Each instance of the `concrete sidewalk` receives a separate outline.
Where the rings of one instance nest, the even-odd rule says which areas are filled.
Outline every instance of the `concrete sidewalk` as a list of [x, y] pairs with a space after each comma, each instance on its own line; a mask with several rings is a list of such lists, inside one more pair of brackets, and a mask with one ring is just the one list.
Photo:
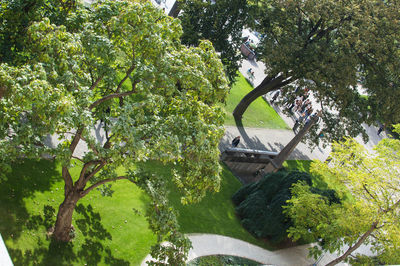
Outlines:
[[[237, 136], [241, 135], [241, 140], [238, 146], [240, 148], [247, 148], [280, 152], [284, 147], [295, 135], [292, 130], [265, 129], [265, 128], [247, 128], [232, 126], [225, 126], [225, 134], [219, 145], [221, 151], [225, 150], [226, 147], [230, 147], [232, 139]], [[297, 159], [306, 160], [313, 160], [317, 159], [323, 161], [328, 157], [330, 150], [329, 146], [326, 148], [318, 147], [312, 150], [304, 143], [299, 143], [293, 152], [290, 154], [289, 159], [293, 160]]]
[[[314, 245], [310, 244], [272, 251], [267, 250], [241, 240], [225, 236], [212, 234], [187, 234], [188, 237], [192, 243], [192, 248], [189, 252], [187, 262], [199, 257], [217, 255], [226, 255], [243, 257], [260, 263], [264, 265], [295, 266], [320, 265], [324, 265], [337, 258], [337, 254], [326, 254], [316, 261], [313, 259], [308, 257], [308, 248]], [[143, 266], [147, 265], [146, 262], [152, 260], [151, 256], [149, 255], [142, 261], [141, 265]], [[337, 265], [349, 265], [346, 263], [340, 263]]]

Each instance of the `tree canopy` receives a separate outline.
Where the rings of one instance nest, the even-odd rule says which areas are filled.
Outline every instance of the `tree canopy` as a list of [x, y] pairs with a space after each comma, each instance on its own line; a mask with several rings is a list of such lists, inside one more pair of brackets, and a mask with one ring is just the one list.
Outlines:
[[[344, 135], [354, 137], [363, 132], [362, 122], [375, 123], [376, 119], [383, 119], [385, 123], [391, 121], [398, 92], [397, 82], [399, 58], [399, 24], [398, 20], [400, 9], [398, 2], [374, 0], [336, 1], [328, 0], [318, 1], [312, 0], [300, 1], [284, 0], [286, 1], [264, 0], [256, 2], [259, 7], [255, 27], [264, 36], [259, 46], [258, 57], [266, 66], [267, 76], [257, 88], [248, 94], [236, 108], [234, 114], [236, 118], [240, 118], [247, 107], [254, 99], [268, 92], [283, 87], [284, 95], [292, 95], [297, 87], [306, 87], [312, 91], [318, 103], [318, 109], [322, 109], [324, 125], [324, 140], [328, 143], [332, 140], [340, 140]], [[311, 138], [318, 144], [318, 133], [321, 129], [322, 124], [318, 127], [314, 127]], [[369, 96], [365, 98], [361, 97], [357, 89], [358, 84], [364, 86]], [[391, 77], [382, 78], [389, 72]]]
[[[168, 247], [159, 247], [164, 253], [175, 252], [175, 259], [180, 262], [184, 257], [177, 255], [188, 251], [188, 244], [178, 232], [174, 216], [165, 199], [165, 189], [160, 178], [137, 168], [135, 163], [153, 160], [175, 164], [174, 176], [170, 177], [184, 193], [182, 201], [186, 203], [197, 201], [208, 191], [219, 190], [220, 174], [218, 143], [223, 134], [223, 110], [216, 104], [224, 100], [228, 90], [227, 82], [221, 62], [210, 42], [202, 40], [197, 47], [185, 47], [180, 41], [182, 31], [179, 21], [167, 16], [146, 1], [103, 1], [92, 5], [90, 10], [80, 8], [68, 15], [67, 20], [76, 26], [70, 29], [63, 25], [57, 26], [47, 18], [30, 26], [26, 34], [30, 41], [27, 50], [32, 56], [27, 64], [20, 66], [0, 65], [0, 87], [4, 92], [0, 100], [0, 168], [5, 171], [10, 161], [21, 158], [40, 158], [46, 154], [62, 162], [62, 177], [65, 183], [64, 202], [60, 205], [54, 230], [55, 239], [69, 241], [73, 210], [78, 200], [94, 189], [101, 189], [104, 194], [111, 195], [110, 182], [126, 178], [146, 190], [152, 199], [151, 209], [147, 214], [151, 228], [159, 235], [158, 241], [168, 240], [175, 244]], [[52, 146], [43, 145], [48, 136], [58, 136], [58, 143]], [[81, 172], [74, 177], [69, 170], [74, 164], [81, 165]], [[81, 145], [85, 148], [81, 157], [77, 151]], [[93, 133], [96, 128], [100, 128], [101, 138]], [[122, 176], [117, 170], [122, 167], [126, 170]]]
[[25, 49], [28, 42], [26, 35], [28, 28], [33, 22], [40, 21], [43, 17], [47, 17], [54, 23], [58, 25], [64, 24], [69, 13], [75, 10], [76, 4], [76, 0], [63, 0], [59, 1], [43, 0], [37, 0], [33, 1], [27, 0], [19, 0], [17, 1], [2, 1], [0, 8], [0, 62], [14, 63], [21, 63], [26, 62], [30, 55]]
[[[399, 176], [400, 166], [400, 141], [395, 139], [384, 139], [376, 145], [374, 153], [370, 153], [361, 145], [352, 139], [348, 139], [344, 142], [334, 144], [334, 150], [329, 161], [312, 163], [312, 173], [320, 176], [335, 188], [342, 204], [328, 204], [325, 199], [311, 193], [308, 185], [303, 184], [297, 185], [292, 189], [293, 197], [289, 200], [286, 212], [293, 222], [293, 226], [289, 230], [290, 236], [295, 239], [302, 238], [311, 242], [319, 242], [319, 246], [312, 249], [310, 253], [316, 257], [323, 251], [336, 252], [342, 255], [328, 265], [333, 265], [345, 259], [357, 249], [361, 244], [371, 244], [381, 261], [388, 264], [398, 264], [400, 260], [400, 180]], [[396, 125], [397, 132], [400, 127]]]
[[183, 33], [181, 39], [184, 44], [197, 46], [201, 40], [205, 39], [210, 40], [217, 51], [220, 52], [221, 59], [225, 67], [226, 73], [230, 81], [234, 83], [241, 61], [240, 47], [242, 43], [242, 31], [249, 18], [249, 7], [246, 0], [223, 0], [213, 1], [209, 0], [205, 1], [201, 0], [183, 0], [179, 4], [183, 12], [180, 13], [179, 18], [182, 22]]

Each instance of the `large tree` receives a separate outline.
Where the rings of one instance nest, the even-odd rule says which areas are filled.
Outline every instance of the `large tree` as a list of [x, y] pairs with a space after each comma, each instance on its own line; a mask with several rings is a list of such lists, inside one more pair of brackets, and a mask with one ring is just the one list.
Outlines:
[[[178, 20], [169, 17], [149, 3], [140, 3], [128, 1], [106, 1], [93, 5], [90, 11], [82, 9], [70, 15], [69, 20], [79, 20], [73, 32], [64, 27], [51, 24], [48, 18], [29, 27], [28, 34], [30, 42], [29, 51], [34, 57], [25, 65], [16, 68], [5, 64], [0, 65], [0, 88], [6, 88], [0, 103], [0, 168], [5, 169], [11, 160], [22, 158], [40, 158], [44, 153], [62, 161], [62, 178], [65, 182], [64, 199], [59, 208], [54, 229], [54, 238], [63, 241], [70, 240], [72, 216], [77, 202], [95, 189], [102, 189], [105, 194], [110, 193], [109, 182], [127, 179], [147, 190], [153, 200], [153, 210], [147, 213], [151, 227], [158, 233], [168, 234], [170, 240], [184, 242], [168, 219], [173, 217], [162, 196], [164, 187], [159, 178], [135, 168], [136, 163], [152, 160], [175, 164], [174, 176], [170, 177], [184, 193], [182, 201], [187, 203], [199, 200], [209, 190], [218, 190], [220, 169], [218, 143], [223, 134], [223, 110], [215, 104], [224, 100], [228, 89], [226, 79], [221, 62], [210, 42], [205, 41], [191, 48], [181, 45], [180, 39], [182, 31]], [[42, 144], [48, 135], [57, 136], [59, 143], [51, 147]], [[70, 168], [75, 164], [74, 160], [80, 161], [81, 171], [76, 177], [71, 174]], [[107, 133], [99, 139], [93, 134], [94, 126]], [[80, 145], [87, 146], [81, 157], [77, 151]], [[117, 175], [118, 167], [124, 167], [125, 174]]]
[[311, 193], [308, 185], [297, 185], [292, 189], [293, 195], [292, 199], [288, 201], [287, 212], [294, 224], [289, 230], [289, 235], [295, 239], [303, 238], [311, 242], [320, 243], [310, 251], [317, 258], [323, 251], [338, 252], [340, 256], [327, 265], [334, 265], [344, 260], [363, 244], [371, 244], [374, 251], [378, 254], [381, 261], [390, 264], [400, 264], [400, 258], [400, 149], [400, 141], [395, 139], [383, 139], [375, 148], [375, 153], [371, 153], [351, 138], [344, 142], [335, 144], [330, 160], [313, 164], [312, 169], [313, 174], [317, 174], [334, 186], [341, 200], [341, 204], [330, 204], [323, 198], [315, 194]]
[[[324, 140], [338, 140], [344, 135], [355, 136], [362, 132], [362, 122], [373, 123], [378, 118], [387, 119], [397, 98], [398, 88], [396, 81], [391, 84], [390, 79], [379, 79], [389, 71], [394, 77], [399, 75], [399, 55], [398, 51], [400, 3], [396, 1], [366, 0], [337, 1], [327, 0], [308, 0], [304, 1], [286, 0], [265, 0], [257, 1], [258, 11], [256, 29], [264, 35], [260, 45], [258, 59], [266, 65], [266, 76], [262, 83], [244, 97], [233, 112], [235, 118], [240, 119], [247, 108], [257, 97], [282, 87], [285, 95], [292, 95], [295, 87], [307, 87], [312, 90], [323, 112]], [[356, 89], [359, 84], [366, 86], [369, 98], [362, 98]], [[314, 126], [313, 137], [317, 140], [319, 128]]]
[[249, 7], [246, 0], [219, 0], [215, 1], [209, 0], [186, 0], [178, 2], [182, 11], [178, 18], [182, 21], [183, 32], [182, 41], [184, 44], [197, 46], [201, 40], [205, 39], [210, 40], [215, 48], [221, 55], [221, 59], [225, 67], [226, 73], [230, 81], [234, 83], [241, 61], [242, 57], [240, 53], [240, 47], [242, 43], [242, 31], [248, 20]]

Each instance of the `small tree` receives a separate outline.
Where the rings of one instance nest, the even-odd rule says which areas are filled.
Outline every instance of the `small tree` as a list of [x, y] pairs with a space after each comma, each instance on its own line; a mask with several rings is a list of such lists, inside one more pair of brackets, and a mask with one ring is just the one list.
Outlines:
[[[283, 209], [287, 202], [291, 197], [291, 193], [290, 189], [292, 185], [298, 182], [303, 182], [311, 186], [311, 178], [309, 174], [302, 172], [294, 171], [288, 172], [284, 171], [280, 171], [275, 173], [267, 174], [264, 178], [257, 182], [249, 184], [241, 188], [233, 195], [232, 199], [236, 207], [236, 211], [241, 220], [243, 227], [258, 238], [268, 238], [274, 242], [280, 242], [287, 238], [287, 230], [292, 224], [290, 220], [283, 214]], [[328, 196], [329, 201], [335, 201], [335, 196], [334, 191], [324, 191], [317, 189], [313, 189], [313, 192], [321, 195]]]
[[[195, 48], [188, 48], [180, 44], [181, 27], [178, 20], [168, 17], [149, 3], [142, 4], [130, 1], [104, 1], [93, 5], [91, 10], [79, 9], [67, 19], [76, 26], [73, 30], [51, 24], [48, 18], [34, 24], [28, 29], [29, 51], [33, 56], [29, 64], [16, 68], [5, 64], [0, 65], [0, 87], [5, 89], [0, 102], [0, 167], [4, 170], [13, 159], [24, 157], [39, 158], [45, 153], [62, 162], [62, 177], [64, 181], [64, 199], [59, 208], [53, 235], [57, 240], [69, 241], [73, 212], [78, 201], [95, 189], [100, 189], [106, 195], [111, 195], [110, 182], [127, 179], [145, 189], [152, 198], [152, 210], [147, 213], [151, 228], [159, 235], [158, 241], [164, 241], [166, 234], [174, 245], [160, 248], [167, 253], [172, 249], [178, 253], [173, 259], [181, 260], [188, 249], [188, 243], [177, 230], [174, 215], [165, 200], [165, 189], [160, 178], [135, 168], [137, 162], [153, 160], [176, 164], [174, 174], [171, 178], [184, 193], [182, 201], [186, 203], [200, 200], [208, 190], [218, 191], [220, 171], [218, 143], [223, 134], [223, 110], [215, 105], [224, 100], [228, 89], [222, 65], [211, 44], [205, 40]], [[59, 143], [54, 148], [42, 145], [47, 134], [59, 136]], [[108, 133], [101, 139], [97, 139], [92, 132], [94, 127], [100, 127]], [[75, 164], [74, 160], [80, 161], [81, 172], [75, 177], [69, 171]], [[76, 151], [80, 144], [88, 146], [83, 156], [77, 156]], [[117, 174], [118, 167], [124, 167], [127, 172], [123, 175]]]
[[[384, 262], [398, 264], [400, 260], [400, 174], [400, 140], [384, 139], [375, 147], [375, 153], [368, 153], [364, 147], [353, 140], [349, 139], [344, 142], [333, 144], [334, 150], [331, 155], [331, 159], [326, 162], [317, 162], [312, 165], [312, 172], [325, 178], [338, 189], [342, 204], [327, 204], [326, 200], [310, 192], [309, 188], [304, 185], [297, 185], [292, 189], [293, 198], [288, 201], [287, 213], [293, 222], [293, 226], [289, 230], [289, 235], [295, 240], [302, 238], [314, 242], [321, 240], [319, 246], [312, 249], [310, 253], [316, 257], [324, 251], [335, 252], [340, 252], [344, 245], [348, 245], [347, 250], [338, 258], [327, 265], [333, 265], [343, 261], [359, 247], [363, 244], [370, 244]], [[396, 126], [398, 132], [400, 127]]]

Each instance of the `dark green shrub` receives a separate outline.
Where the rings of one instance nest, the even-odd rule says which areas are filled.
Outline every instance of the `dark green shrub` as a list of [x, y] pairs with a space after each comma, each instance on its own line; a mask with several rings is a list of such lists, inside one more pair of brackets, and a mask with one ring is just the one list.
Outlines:
[[[236, 211], [241, 220], [243, 227], [258, 238], [268, 238], [273, 242], [277, 243], [283, 240], [288, 236], [286, 232], [292, 223], [283, 213], [283, 207], [291, 197], [290, 189], [294, 183], [302, 181], [311, 186], [311, 176], [307, 173], [296, 171], [287, 172], [285, 171], [278, 171], [280, 172], [267, 174], [264, 178], [259, 181], [242, 187], [233, 195], [232, 199], [236, 207]], [[328, 198], [332, 201], [338, 201], [333, 190], [327, 191], [313, 188], [311, 192], [319, 194]]]

